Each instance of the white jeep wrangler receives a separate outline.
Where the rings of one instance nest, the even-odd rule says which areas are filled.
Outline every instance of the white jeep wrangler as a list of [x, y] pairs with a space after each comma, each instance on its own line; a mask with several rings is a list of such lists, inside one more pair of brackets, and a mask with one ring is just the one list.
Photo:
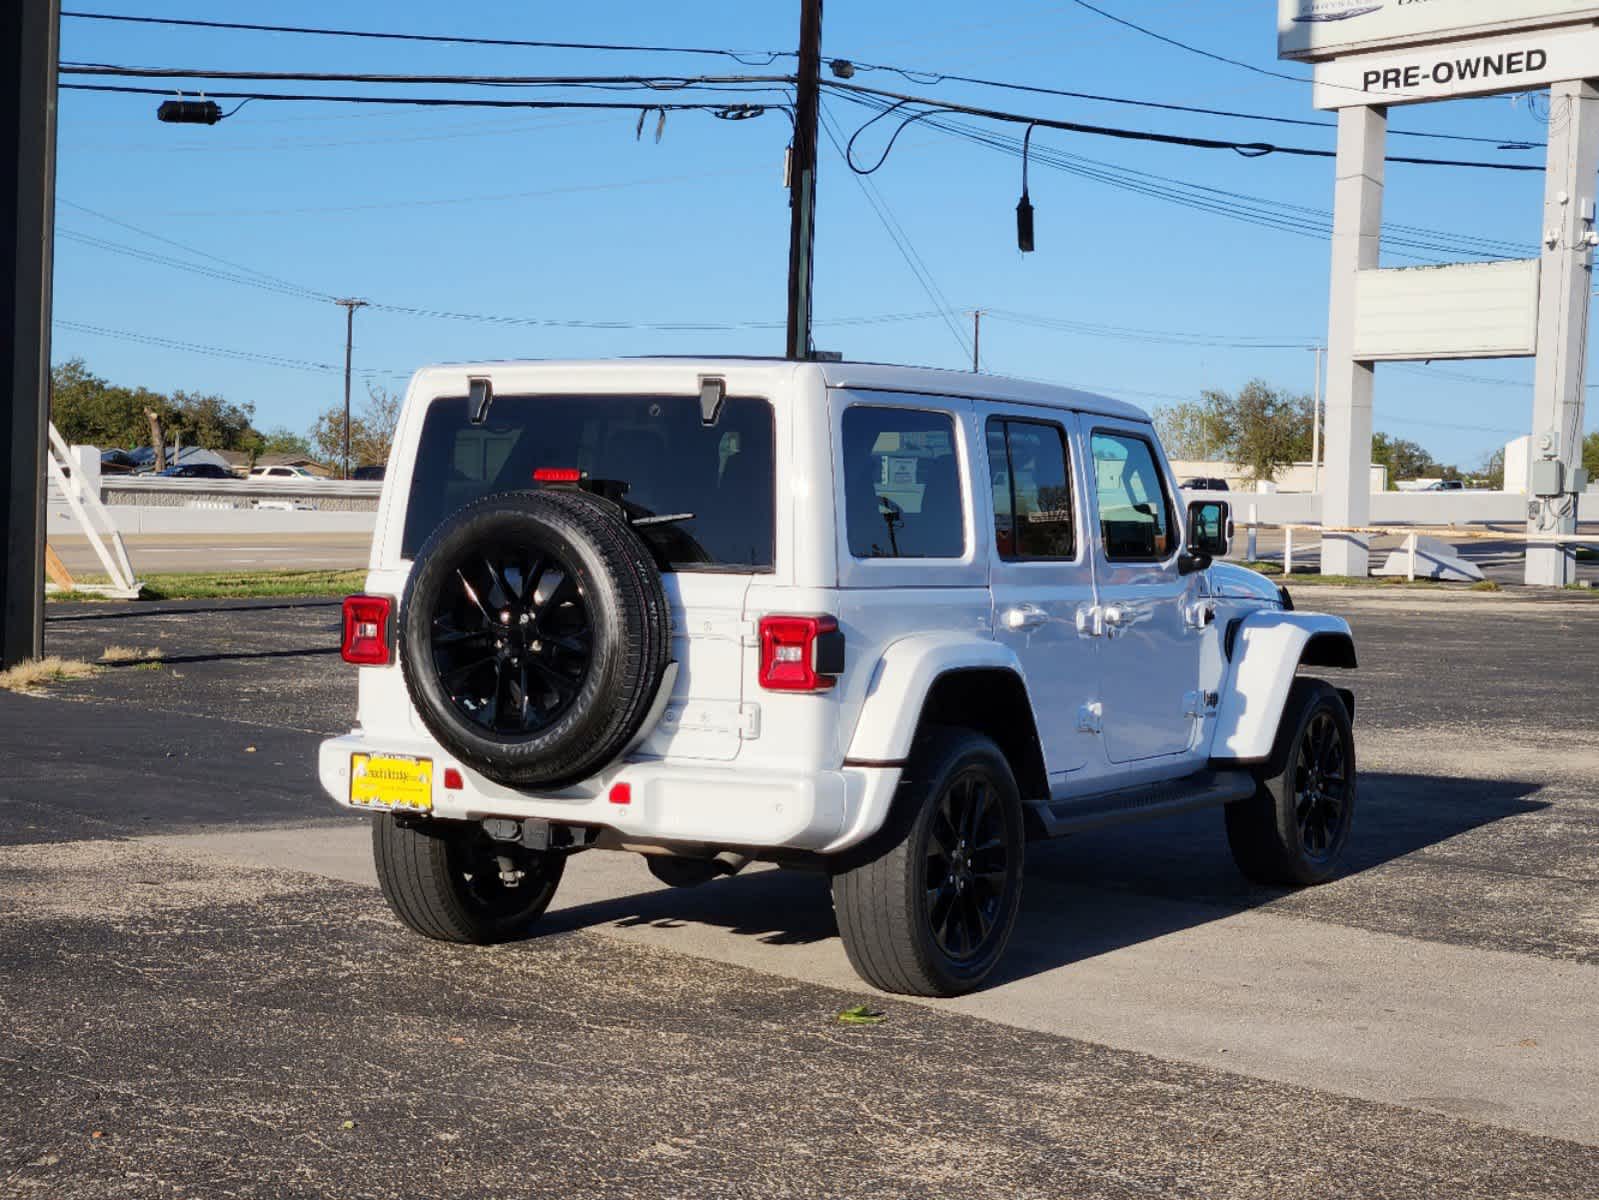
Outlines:
[[1231, 522], [1225, 502], [1200, 499], [1185, 509], [1148, 417], [1115, 399], [999, 378], [879, 365], [751, 360], [647, 360], [434, 367], [412, 380], [384, 483], [365, 594], [345, 602], [343, 653], [359, 670], [359, 729], [321, 745], [320, 781], [337, 803], [372, 814], [375, 861], [385, 896], [403, 923], [431, 938], [482, 943], [516, 936], [546, 909], [570, 856], [589, 847], [642, 852], [660, 880], [688, 886], [760, 861], [830, 872], [838, 924], [851, 962], [867, 981], [889, 991], [946, 996], [974, 989], [999, 962], [1018, 913], [1027, 841], [1203, 806], [1222, 807], [1235, 861], [1252, 880], [1310, 885], [1332, 874], [1347, 843], [1356, 795], [1352, 694], [1296, 674], [1301, 666], [1356, 667], [1346, 622], [1295, 610], [1285, 590], [1224, 562]]

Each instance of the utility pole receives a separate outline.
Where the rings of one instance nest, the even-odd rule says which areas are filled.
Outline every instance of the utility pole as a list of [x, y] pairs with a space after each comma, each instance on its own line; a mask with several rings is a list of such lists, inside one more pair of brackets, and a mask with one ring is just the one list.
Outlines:
[[982, 310], [978, 309], [972, 312], [974, 327], [973, 350], [972, 373], [980, 373], [980, 346]]
[[49, 407], [59, 0], [12, 0], [0, 5], [0, 670], [43, 655], [43, 591], [46, 529], [45, 462]]
[[1319, 481], [1321, 413], [1322, 357], [1325, 351], [1324, 347], [1319, 346], [1312, 348], [1315, 355], [1315, 374], [1313, 416], [1313, 468], [1312, 494], [1319, 493]]
[[334, 302], [347, 310], [347, 330], [344, 384], [344, 415], [342, 449], [342, 478], [348, 480], [350, 476], [351, 387], [353, 344], [353, 320], [355, 309], [369, 305], [364, 299], [342, 298]]
[[820, 90], [822, 23], [822, 0], [802, 0], [794, 133], [789, 166], [791, 222], [787, 309], [787, 357], [792, 360], [808, 360], [812, 351], [812, 286], [814, 275], [814, 234]]

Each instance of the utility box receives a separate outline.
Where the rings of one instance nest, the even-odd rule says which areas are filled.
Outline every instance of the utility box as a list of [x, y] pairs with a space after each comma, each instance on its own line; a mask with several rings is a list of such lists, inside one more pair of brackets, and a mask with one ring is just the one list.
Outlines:
[[1559, 497], [1565, 493], [1565, 464], [1557, 459], [1535, 460], [1529, 465], [1528, 485], [1528, 493], [1533, 496], [1543, 498]]

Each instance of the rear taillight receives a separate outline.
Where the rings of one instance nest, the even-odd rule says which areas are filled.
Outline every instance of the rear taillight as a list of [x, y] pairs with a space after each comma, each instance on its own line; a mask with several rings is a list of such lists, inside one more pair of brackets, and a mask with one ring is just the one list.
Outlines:
[[823, 691], [833, 687], [844, 668], [844, 636], [832, 616], [765, 616], [759, 623], [760, 655], [759, 684], [767, 690], [805, 692]]
[[390, 662], [389, 628], [393, 602], [389, 596], [357, 595], [346, 598], [343, 605], [343, 635], [341, 654], [345, 662], [366, 666], [383, 666]]

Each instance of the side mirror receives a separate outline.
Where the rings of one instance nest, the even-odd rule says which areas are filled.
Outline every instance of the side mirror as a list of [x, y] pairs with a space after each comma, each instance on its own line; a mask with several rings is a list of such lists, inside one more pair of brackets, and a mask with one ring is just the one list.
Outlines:
[[1225, 556], [1229, 550], [1231, 529], [1230, 505], [1226, 501], [1206, 500], [1192, 502], [1188, 507], [1187, 548], [1189, 555], [1208, 558]]

